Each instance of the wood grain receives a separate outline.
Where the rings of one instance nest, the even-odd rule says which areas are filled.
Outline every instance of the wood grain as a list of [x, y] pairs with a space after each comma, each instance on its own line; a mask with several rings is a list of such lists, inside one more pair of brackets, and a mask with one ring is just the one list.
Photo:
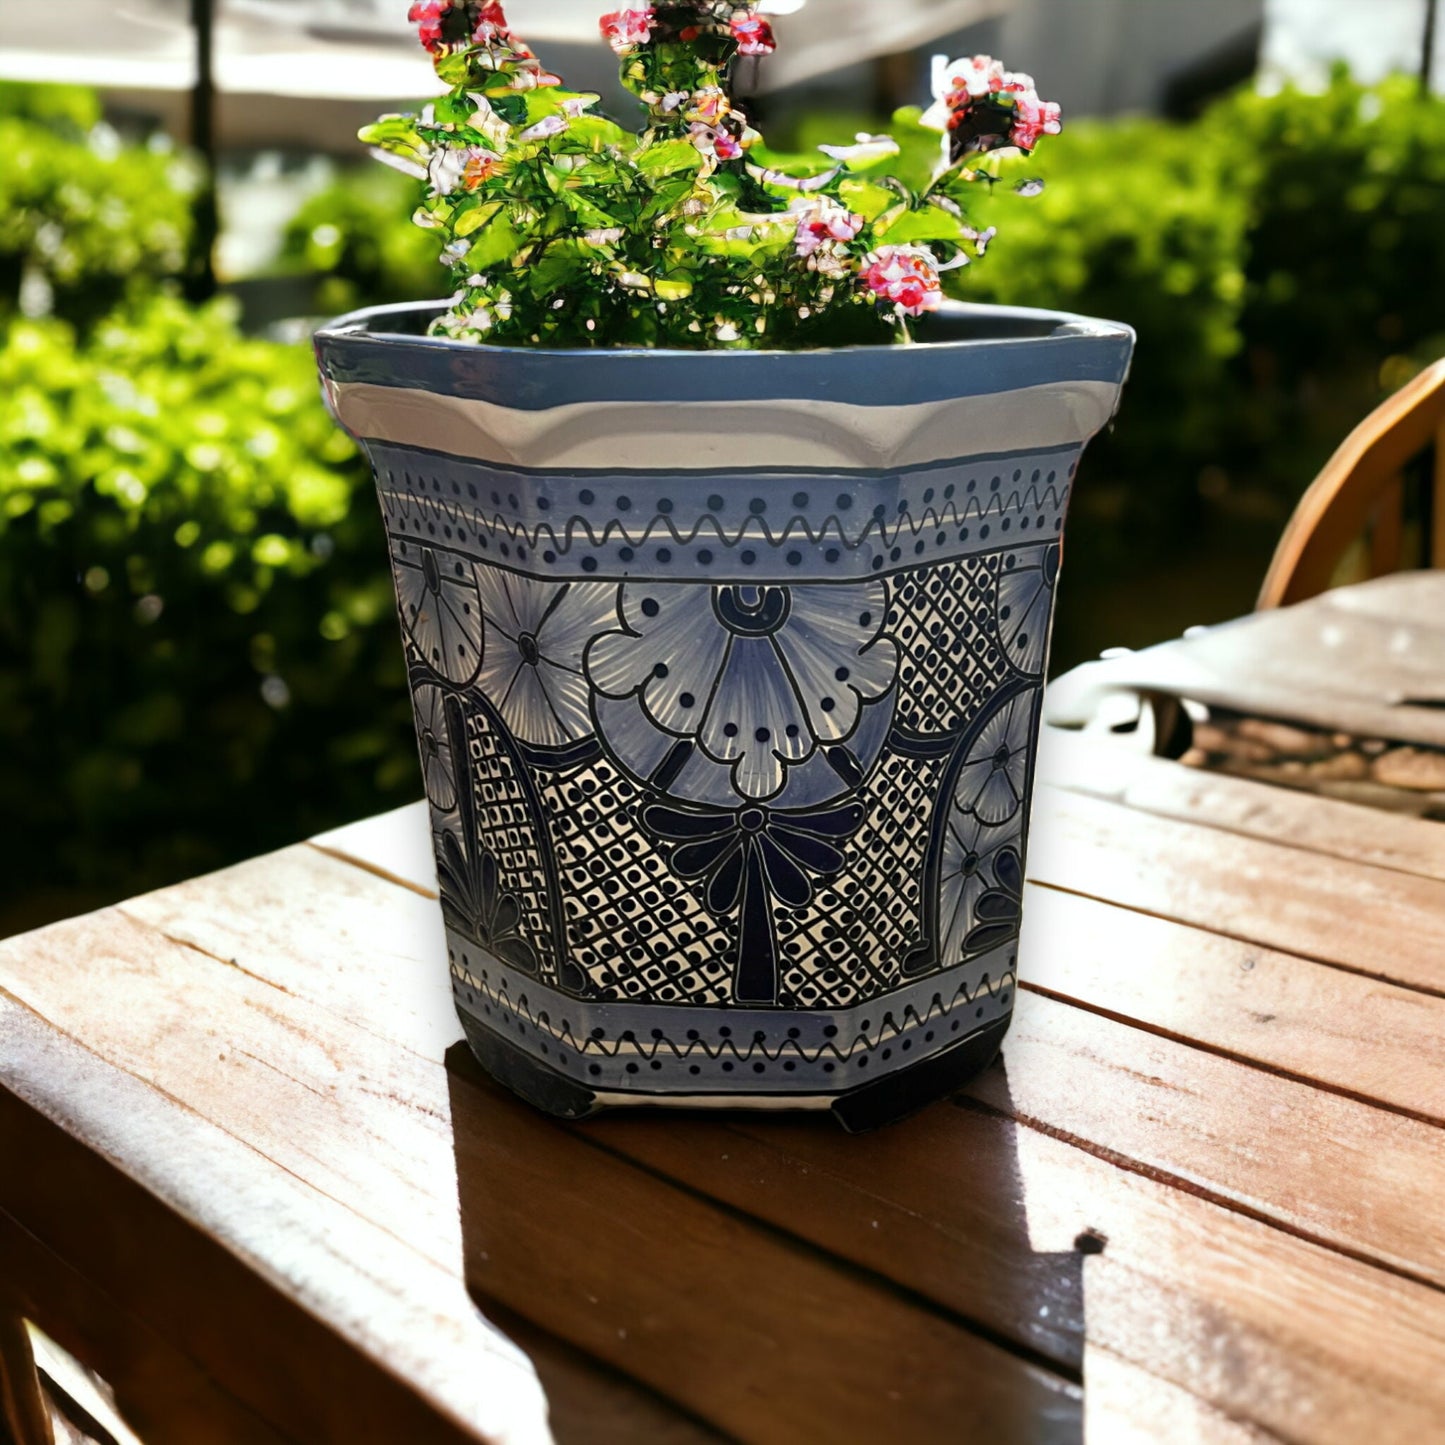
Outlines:
[[[1291, 1438], [1355, 1442], [1381, 1412], [1422, 1433], [1445, 1416], [1445, 1380], [1426, 1363], [1445, 1346], [1445, 1295], [1319, 1247], [978, 1104], [936, 1107], [890, 1130], [842, 1142], [824, 1120], [753, 1118], [691, 1126], [684, 1137], [661, 1119], [606, 1115], [584, 1126], [589, 1137], [702, 1193], [764, 1218], [972, 1319], [978, 1327], [1083, 1370], [1089, 1429], [1100, 1428], [1105, 1406], [1094, 1399], [1094, 1350], [1104, 1348], [1114, 1359], [1193, 1397], [1200, 1411]], [[1001, 1104], [1014, 1092], [1019, 1067], [990, 1074], [992, 1097]], [[1159, 1424], [1155, 1439], [1178, 1439]], [[1136, 1425], [1148, 1416], [1135, 1399]]]
[[24, 1318], [9, 1281], [0, 1280], [4, 1287], [0, 1295], [0, 1427], [16, 1445], [55, 1445], [50, 1412], [44, 1396]]
[[[302, 1441], [394, 1439], [402, 1432], [466, 1441], [544, 1439], [542, 1394], [525, 1359], [477, 1318], [460, 1280], [453, 1175], [448, 1171], [444, 1075], [433, 1069], [442, 1156], [430, 1189], [451, 1195], [451, 1238], [457, 1249], [448, 1270], [430, 1261], [405, 1236], [426, 1233], [426, 1189], [405, 1198], [414, 1213], [381, 1228], [355, 1202], [395, 1201], [382, 1184], [368, 1195], [368, 1160], [380, 1181], [407, 1163], [414, 1137], [426, 1156], [426, 1131], [407, 1127], [416, 1104], [398, 1100], [360, 1066], [354, 1096], [382, 1100], [367, 1123], [380, 1132], [351, 1138], [360, 1173], [343, 1185], [304, 1162], [335, 1133], [345, 1138], [352, 1112], [352, 1092], [327, 1093], [345, 1064], [322, 1028], [308, 1030], [285, 1016], [282, 992], [111, 913], [60, 927], [0, 953], [6, 988], [28, 988], [30, 1006], [0, 997], [0, 1155], [46, 1160], [46, 1169], [22, 1169], [0, 1177], [0, 1204], [104, 1290], [132, 1302], [144, 1321], [169, 1340], [185, 1339], [200, 1365], [238, 1397]], [[406, 1053], [372, 1040], [371, 1052], [389, 1068]], [[87, 988], [75, 988], [69, 960], [88, 961]], [[91, 1033], [93, 1049], [81, 1049], [56, 1031]], [[286, 1066], [299, 1052], [303, 1083], [289, 1077]], [[175, 1006], [146, 996], [147, 980]], [[225, 1318], [212, 1307], [217, 1297], [229, 1302]], [[95, 1197], [107, 1200], [103, 1212], [85, 1207]], [[127, 1179], [106, 1160], [125, 1160]]]
[[111, 1295], [95, 1288], [65, 1261], [0, 1212], [0, 1275], [21, 1300], [24, 1313], [68, 1352], [106, 1377], [125, 1421], [150, 1445], [284, 1445], [286, 1439], [217, 1385], [186, 1353], [169, 1343]]
[[557, 1445], [712, 1445], [724, 1445], [725, 1436], [614, 1370], [542, 1330], [493, 1299], [481, 1299], [486, 1315], [529, 1355], [547, 1395], [549, 1426]]
[[1445, 416], [1445, 362], [1436, 362], [1383, 403], [1353, 430], [1305, 493], [1285, 529], [1256, 604], [1260, 610], [1287, 605], [1314, 595], [1329, 586], [1333, 567], [1349, 543], [1361, 534], [1381, 493], [1387, 491], [1402, 468], [1435, 440]]
[[1046, 728], [1041, 745], [1039, 775], [1052, 786], [1105, 799], [1136, 811], [1356, 862], [1445, 881], [1445, 828], [1438, 822], [1400, 816], [1291, 789], [1261, 786], [1252, 781], [1185, 767], [1170, 760], [1143, 755], [1122, 744]]
[[[736, 1124], [605, 1116], [584, 1126], [590, 1139], [925, 1295], [1000, 1337], [1067, 1367], [1078, 1365], [1085, 1331], [1091, 1348], [1109, 1319], [1108, 1352], [1123, 1371], [1171, 1381], [1219, 1426], [1218, 1439], [1259, 1428], [1291, 1438], [1308, 1400], [1309, 1439], [1353, 1441], [1381, 1408], [1423, 1430], [1445, 1416], [1445, 1393], [1426, 1363], [1445, 1341], [1445, 1296], [1235, 1212], [1242, 1207], [1271, 1212], [1286, 1229], [1332, 1229], [1334, 1248], [1392, 1246], [1394, 1224], [1413, 1211], [1422, 1220], [1415, 1242], [1430, 1257], [1439, 1252], [1429, 1191], [1440, 1182], [1438, 1131], [1042, 1000], [1024, 1000], [1022, 1012], [1076, 1024], [1043, 1034], [1026, 1025], [1006, 1043], [1007, 1094], [990, 1074], [990, 1104], [1039, 1127], [943, 1108], [864, 1140], [840, 1141], [828, 1121], [748, 1119]], [[1197, 969], [1239, 968], [1230, 940], [1057, 894], [1059, 907], [1094, 910], [1086, 930], [1070, 912], [1070, 933], [1087, 943], [1088, 980], [1075, 970], [1070, 987], [1114, 979], [1104, 1002], [1124, 1003], [1118, 989], [1141, 991], [1155, 1021], [1173, 1022], [1202, 987]], [[1395, 1169], [1418, 1180], [1384, 1209], [1369, 1168], [1298, 1169], [1260, 1144], [1302, 1108], [1305, 1142], [1338, 1132], [1347, 1146], [1388, 1166], [1403, 1123], [1409, 1146]], [[1097, 1259], [1077, 1259], [1073, 1242], [1092, 1229], [1106, 1236], [1109, 1265], [1128, 1265], [1129, 1288], [1148, 1306], [1149, 1330], [1132, 1334], [1125, 1305], [1109, 1312], [1092, 1305]], [[422, 884], [429, 869], [425, 826], [415, 814], [381, 822], [392, 867]], [[1247, 951], [1267, 997], [1277, 1002], [1293, 959]], [[1422, 997], [1314, 965], [1315, 982], [1380, 992], [1393, 1007]], [[1344, 1218], [1301, 1218], [1301, 1201], [1324, 1177]], [[1176, 1157], [1194, 1161], [1190, 1189], [1216, 1188], [1230, 1209], [1158, 1178]], [[1335, 1047], [1315, 1039], [1315, 1050], [1348, 1083], [1349, 1034]], [[1243, 1178], [1261, 1192], [1244, 1200], [1228, 1194], [1238, 1150], [1254, 1157]], [[1237, 1028], [1248, 996], [1219, 1005], [1215, 1026]], [[1178, 1077], [1167, 1082], [1151, 1051], [1163, 1047]], [[1111, 924], [1139, 930], [1110, 952]], [[365, 847], [368, 828], [340, 841], [345, 849]], [[1171, 1084], [1193, 1108], [1176, 1119]], [[1140, 1063], [1149, 1063], [1158, 1085], [1139, 1081]], [[1307, 1016], [1291, 1024], [1308, 1040], [1313, 1025]], [[1077, 1130], [1079, 1148], [1049, 1134]], [[1317, 1329], [1318, 1309], [1329, 1309], [1331, 1330]], [[1378, 1238], [1362, 1239], [1379, 1207]], [[1119, 1409], [1138, 1398], [1133, 1386], [1119, 1394]], [[1390, 1086], [1377, 1069], [1362, 1080]], [[1143, 1096], [1115, 1087], [1116, 1074]]]
[[1035, 881], [1418, 989], [1445, 995], [1445, 882], [1236, 836], [1223, 846], [1216, 832], [1044, 785], [1036, 791], [1028, 868]]
[[970, 1094], [1018, 1116], [1333, 1246], [1445, 1288], [1445, 1213], [1437, 1203], [1445, 1189], [1445, 1138], [1438, 1128], [1095, 1016], [1042, 996], [1020, 997], [1007, 1046], [1010, 1091], [990, 1072], [969, 1089]]
[[1439, 1124], [1445, 1123], [1445, 998], [1395, 986], [1227, 937], [1053, 889], [1030, 885], [1026, 890], [1019, 972], [1024, 986], [1175, 1037]]
[[588, 1144], [585, 1132], [539, 1120], [530, 1108], [490, 1083], [460, 1047], [451, 1072], [468, 1278], [474, 1289], [493, 1297], [593, 1356], [669, 1395], [731, 1435], [762, 1445], [808, 1439], [868, 1442], [893, 1435], [919, 1442], [962, 1437], [1004, 1442], [1079, 1440], [1078, 1388], [870, 1280], [688, 1192], [669, 1185]]

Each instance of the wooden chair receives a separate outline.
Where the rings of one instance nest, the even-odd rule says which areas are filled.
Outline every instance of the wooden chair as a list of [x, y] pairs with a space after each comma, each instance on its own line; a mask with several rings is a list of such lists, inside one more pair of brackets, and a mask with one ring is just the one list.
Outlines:
[[[1445, 360], [1432, 365], [1374, 411], [1354, 430], [1304, 495], [1285, 530], [1270, 567], [1257, 604], [1263, 610], [1302, 601], [1342, 581], [1382, 575], [1413, 564], [1445, 569]], [[1419, 518], [1420, 536], [1412, 558], [1405, 557], [1407, 501], [1405, 469], [1432, 449]]]

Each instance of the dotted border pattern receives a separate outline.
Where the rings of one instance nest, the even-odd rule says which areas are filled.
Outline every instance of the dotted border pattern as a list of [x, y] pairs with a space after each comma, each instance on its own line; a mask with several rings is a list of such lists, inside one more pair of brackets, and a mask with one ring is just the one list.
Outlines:
[[851, 580], [876, 575], [886, 568], [929, 564], [1055, 537], [1061, 532], [1080, 449], [1026, 456], [979, 458], [946, 471], [875, 476], [685, 478], [580, 480], [489, 473], [478, 465], [435, 454], [374, 447], [377, 485], [388, 530], [399, 538], [459, 552], [475, 561], [547, 576], [560, 571], [600, 579], [659, 576]]
[[1016, 989], [1016, 938], [982, 956], [842, 1012], [690, 1008], [657, 1005], [597, 1004], [568, 997], [535, 980], [518, 975], [448, 929], [454, 998], [459, 1012], [474, 1026], [496, 1034], [549, 1070], [596, 1091], [675, 1094], [836, 1095], [925, 1060], [1011, 1014]]

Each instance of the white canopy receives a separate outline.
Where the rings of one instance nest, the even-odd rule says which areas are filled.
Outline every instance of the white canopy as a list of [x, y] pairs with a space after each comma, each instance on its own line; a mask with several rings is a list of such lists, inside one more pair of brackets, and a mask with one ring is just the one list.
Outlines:
[[[217, 0], [215, 76], [221, 92], [323, 100], [397, 100], [433, 93], [439, 87], [406, 19], [407, 0]], [[0, 77], [75, 82], [122, 90], [185, 90], [193, 84], [194, 66], [188, 0], [68, 0], [63, 8], [6, 0], [0, 7]], [[764, 89], [791, 85], [882, 54], [910, 50], [1009, 8], [1013, 0], [776, 0], [760, 7], [773, 15], [782, 47], [759, 76]], [[519, 33], [538, 46], [548, 41], [600, 44], [596, 22], [609, 0], [507, 0], [508, 16]]]

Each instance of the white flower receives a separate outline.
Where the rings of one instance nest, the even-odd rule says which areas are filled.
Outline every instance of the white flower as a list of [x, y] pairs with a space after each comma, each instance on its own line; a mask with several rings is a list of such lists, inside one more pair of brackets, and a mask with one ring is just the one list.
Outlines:
[[866, 168], [899, 153], [898, 143], [890, 136], [858, 133], [853, 144], [846, 146], [820, 145], [819, 150], [845, 165], [857, 168]]
[[568, 129], [568, 119], [560, 114], [554, 114], [544, 118], [522, 131], [518, 137], [519, 143], [528, 143], [560, 134]]
[[432, 195], [439, 197], [448, 196], [459, 190], [469, 155], [469, 147], [442, 146], [433, 151], [428, 162], [427, 173]]

